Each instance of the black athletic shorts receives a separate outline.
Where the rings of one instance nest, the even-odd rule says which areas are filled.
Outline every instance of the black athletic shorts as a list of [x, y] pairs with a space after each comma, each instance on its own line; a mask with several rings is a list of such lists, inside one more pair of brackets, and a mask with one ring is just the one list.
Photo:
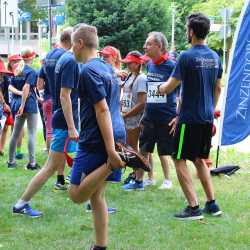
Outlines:
[[204, 124], [189, 124], [181, 123], [177, 125], [177, 126], [174, 138], [174, 147], [173, 158], [178, 160], [182, 159], [185, 160], [187, 159], [193, 161], [197, 158], [207, 159], [209, 155], [211, 146], [212, 130], [213, 124], [208, 123]]
[[142, 152], [149, 153], [153, 153], [155, 145], [156, 143], [157, 145], [157, 150], [159, 155], [172, 155], [173, 151], [173, 145], [174, 139], [173, 135], [168, 134], [170, 133], [171, 127], [169, 127], [168, 123], [155, 123], [143, 122], [142, 129], [140, 134], [139, 143], [140, 151]]

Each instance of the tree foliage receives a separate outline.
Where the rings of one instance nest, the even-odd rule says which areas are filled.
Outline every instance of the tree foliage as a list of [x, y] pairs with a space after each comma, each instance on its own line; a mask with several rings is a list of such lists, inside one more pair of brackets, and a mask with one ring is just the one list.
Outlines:
[[188, 45], [186, 37], [186, 20], [187, 16], [191, 14], [193, 11], [192, 6], [196, 5], [194, 4], [205, 2], [205, 0], [177, 0], [173, 2], [176, 9], [176, 31], [175, 33], [176, 47], [178, 51], [186, 49]]
[[[201, 9], [205, 15], [211, 16], [215, 18], [215, 23], [224, 23], [220, 14], [220, 10], [224, 9], [225, 8], [231, 8], [233, 12], [232, 16], [229, 21], [229, 25], [230, 25], [232, 31], [230, 36], [227, 39], [227, 47], [229, 48], [231, 47], [234, 31], [235, 31], [238, 19], [239, 16], [244, 3], [244, 0], [233, 1], [229, 0], [207, 0], [206, 2], [202, 3], [198, 3], [193, 6], [193, 11], [201, 11]], [[211, 47], [218, 50], [218, 49], [223, 48], [223, 39], [220, 37], [218, 32], [210, 32], [208, 40]]]
[[47, 13], [45, 9], [43, 9], [37, 8], [37, 5], [36, 0], [20, 0], [18, 6], [22, 11], [32, 13], [32, 20], [36, 20], [40, 19], [45, 18], [47, 17]]
[[168, 37], [171, 27], [169, 9], [168, 7], [171, 1], [165, 0], [160, 1], [156, 0], [145, 0], [141, 1], [135, 0], [91, 0], [93, 1], [85, 0], [74, 0], [68, 1], [66, 9], [67, 11], [67, 19], [70, 25], [72, 25], [83, 22], [94, 25], [98, 28], [98, 32], [100, 37], [100, 45], [103, 46], [108, 44], [119, 48], [124, 56], [128, 51], [137, 49], [137, 50], [142, 51], [143, 46], [146, 37], [149, 32], [155, 30], [164, 32]]

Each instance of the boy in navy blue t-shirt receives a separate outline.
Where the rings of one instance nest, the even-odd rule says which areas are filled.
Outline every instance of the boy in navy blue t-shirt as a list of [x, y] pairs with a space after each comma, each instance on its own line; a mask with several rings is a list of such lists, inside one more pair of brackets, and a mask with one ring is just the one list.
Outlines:
[[[115, 141], [120, 140], [124, 142], [125, 138], [125, 128], [123, 120], [120, 114], [119, 95], [119, 87], [115, 80], [113, 72], [109, 65], [97, 57], [98, 38], [96, 28], [85, 24], [81, 24], [76, 27], [72, 37], [73, 39], [73, 50], [77, 60], [84, 63], [80, 75], [79, 87], [80, 109], [80, 117], [81, 125], [79, 139], [79, 145], [76, 157], [73, 165], [69, 193], [72, 200], [76, 203], [81, 203], [90, 199], [94, 221], [96, 236], [96, 241], [93, 249], [106, 250], [108, 233], [108, 212], [104, 194], [106, 180], [113, 170], [124, 167], [123, 162], [115, 150]], [[66, 119], [70, 119], [69, 115]]]
[[[209, 19], [202, 14], [198, 13], [189, 15], [187, 22], [188, 36], [189, 41], [192, 45], [192, 47], [180, 55], [175, 69], [170, 79], [165, 83], [159, 87], [159, 93], [171, 93], [182, 81], [182, 100], [180, 109], [178, 122], [175, 133], [174, 157], [176, 170], [180, 184], [187, 199], [188, 205], [181, 213], [175, 214], [175, 218], [183, 220], [194, 220], [203, 218], [202, 212], [208, 213], [217, 216], [222, 213], [218, 206], [215, 202], [215, 198], [210, 173], [203, 159], [208, 158], [211, 146], [212, 128], [214, 116], [214, 109], [217, 104], [220, 92], [220, 88], [222, 73], [222, 69], [219, 56], [205, 45], [205, 38], [209, 32], [210, 24]], [[207, 200], [203, 212], [199, 207], [198, 200], [192, 182], [191, 176], [186, 165], [186, 160], [191, 160], [196, 167], [198, 175], [205, 191]]]
[[[79, 77], [78, 65], [72, 53], [67, 52], [62, 55], [56, 64], [55, 81], [55, 89], [53, 94], [54, 98], [55, 108], [53, 119], [54, 124], [53, 127], [53, 137], [48, 157], [44, 167], [34, 176], [21, 198], [15, 205], [13, 208], [13, 213], [23, 214], [35, 218], [42, 216], [42, 212], [38, 211], [32, 209], [29, 203], [32, 198], [46, 182], [59, 168], [63, 170], [65, 163], [64, 147], [66, 139], [68, 136], [72, 139], [76, 140], [78, 138], [77, 127], [78, 123], [77, 102], [78, 95], [77, 94], [77, 89]], [[71, 38], [72, 28], [62, 33], [64, 36], [64, 47], [70, 48], [71, 44]], [[73, 114], [71, 119], [68, 120], [63, 114], [65, 110], [69, 114]]]

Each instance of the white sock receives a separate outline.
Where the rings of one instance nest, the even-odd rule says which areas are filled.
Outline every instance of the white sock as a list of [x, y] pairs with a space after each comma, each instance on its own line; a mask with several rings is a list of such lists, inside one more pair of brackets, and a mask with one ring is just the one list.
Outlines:
[[15, 208], [19, 209], [20, 208], [29, 203], [30, 202], [25, 201], [21, 199], [20, 198], [16, 204], [15, 203]]

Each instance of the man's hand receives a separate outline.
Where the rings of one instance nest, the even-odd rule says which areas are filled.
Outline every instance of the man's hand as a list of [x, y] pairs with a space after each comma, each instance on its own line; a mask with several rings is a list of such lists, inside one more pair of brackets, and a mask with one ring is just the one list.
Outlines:
[[112, 151], [109, 153], [108, 152], [108, 157], [107, 164], [111, 166], [111, 169], [115, 169], [124, 168], [125, 166], [125, 164], [121, 159], [118, 153], [114, 150]]
[[68, 129], [68, 135], [70, 140], [78, 141], [79, 136], [78, 133], [78, 132], [75, 127]]
[[23, 115], [24, 109], [25, 108], [21, 105], [16, 115], [17, 116], [19, 117]]
[[11, 112], [11, 110], [8, 104], [4, 103], [3, 109], [4, 107], [4, 112], [9, 113]]
[[126, 118], [127, 113], [123, 112], [122, 111], [122, 115], [123, 119], [127, 119]]
[[173, 118], [168, 125], [171, 126], [171, 129], [169, 133], [171, 136], [171, 134], [174, 135], [176, 130], [176, 128], [178, 121], [178, 116], [174, 118]]
[[117, 70], [116, 73], [117, 77], [118, 77], [122, 78], [120, 79], [124, 81], [127, 77], [128, 76], [128, 72], [124, 70]]
[[40, 104], [42, 104], [44, 100], [44, 99], [38, 96], [37, 95], [37, 99]]

